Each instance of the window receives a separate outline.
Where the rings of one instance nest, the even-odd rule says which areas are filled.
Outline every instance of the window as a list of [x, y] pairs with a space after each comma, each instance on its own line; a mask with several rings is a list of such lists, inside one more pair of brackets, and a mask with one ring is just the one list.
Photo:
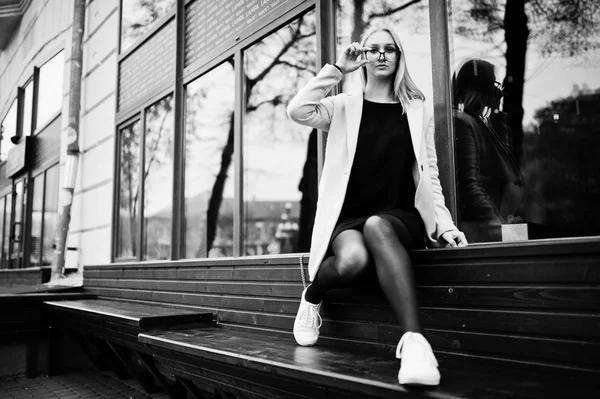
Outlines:
[[9, 242], [9, 239], [6, 228], [7, 227], [6, 218], [6, 208], [7, 196], [5, 196], [0, 198], [0, 249], [2, 253], [0, 257], [0, 269], [7, 268], [8, 244], [5, 248], [5, 243]]
[[32, 179], [33, 195], [31, 221], [30, 254], [30, 266], [40, 266], [42, 247], [42, 231], [44, 208], [43, 210], [44, 192], [44, 175], [43, 173]]
[[[244, 61], [246, 103], [243, 136], [244, 160], [243, 170], [244, 190], [244, 255], [255, 255], [298, 252], [299, 221], [301, 209], [303, 171], [306, 161], [311, 162], [314, 158], [307, 155], [311, 129], [296, 124], [287, 117], [286, 105], [306, 82], [316, 74], [316, 29], [315, 12], [311, 11], [293, 22], [260, 41], [245, 52]], [[304, 177], [316, 181], [316, 174]]]
[[139, 234], [138, 228], [140, 207], [140, 182], [139, 178], [140, 168], [141, 132], [140, 121], [138, 120], [122, 128], [119, 132], [119, 182], [118, 203], [116, 209], [118, 210], [117, 223], [117, 233], [115, 255], [118, 258], [123, 258], [136, 257], [138, 252]]
[[177, 0], [155, 0], [151, 1], [143, 0], [122, 0], [122, 4], [121, 43], [121, 52], [127, 50], [134, 42], [151, 28], [155, 22], [173, 10]]
[[5, 161], [10, 150], [14, 145], [10, 139], [17, 134], [17, 100], [15, 99], [10, 107], [8, 112], [2, 122], [1, 127], [0, 150], [0, 161]]
[[174, 119], [173, 113], [174, 99], [173, 95], [169, 95], [156, 103], [146, 110], [145, 116], [146, 120], [146, 127], [144, 149], [144, 212], [143, 241], [144, 246], [143, 259], [150, 260], [171, 259], [171, 241], [173, 205], [172, 200], [173, 194], [173, 171], [174, 161], [173, 157]]
[[597, 111], [600, 106], [600, 46], [596, 28], [600, 21], [596, 2], [592, 0], [564, 4], [555, 2], [511, 2], [504, 0], [476, 6], [470, 1], [453, 1], [451, 5], [451, 64], [453, 68], [453, 96], [459, 223], [470, 242], [487, 242], [598, 235], [600, 230], [600, 166], [596, 160], [600, 146], [600, 119]]
[[61, 111], [63, 102], [63, 77], [64, 63], [63, 50], [39, 68], [39, 84], [37, 106], [36, 129], [44, 126], [57, 112]]
[[[433, 93], [431, 52], [429, 24], [429, 11], [428, 2], [406, 2], [406, 6], [398, 7], [398, 1], [392, 0], [338, 0], [336, 12], [337, 54], [352, 42], [360, 42], [364, 34], [371, 28], [384, 26], [389, 27], [398, 35], [403, 48], [403, 53], [400, 57], [405, 57], [407, 69], [419, 89], [423, 92], [428, 103], [432, 103]], [[343, 91], [347, 92], [363, 87], [358, 73], [352, 73], [345, 78], [343, 84]]]
[[185, 258], [195, 258], [229, 256], [233, 256], [233, 214], [234, 192], [233, 159], [234, 141], [234, 102], [235, 84], [233, 62], [226, 62], [187, 85], [186, 92], [185, 179]]
[[56, 165], [45, 172], [44, 199], [43, 231], [42, 252], [42, 265], [51, 265], [54, 255], [54, 243], [55, 235], [58, 224], [58, 208], [59, 186], [59, 165]]

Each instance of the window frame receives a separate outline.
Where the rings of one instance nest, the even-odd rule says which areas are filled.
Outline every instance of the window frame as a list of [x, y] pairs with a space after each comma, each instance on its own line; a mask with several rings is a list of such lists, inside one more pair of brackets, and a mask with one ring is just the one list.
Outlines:
[[[209, 59], [201, 58], [185, 67], [185, 6], [195, 0], [177, 0], [175, 9], [156, 21], [152, 27], [125, 51], [121, 52], [122, 1], [119, 2], [119, 49], [118, 64], [137, 50], [175, 17], [176, 47], [175, 79], [150, 98], [146, 98], [128, 109], [116, 110], [116, 135], [127, 124], [137, 118], [141, 119], [142, 134], [145, 138], [145, 109], [173, 91], [175, 100], [174, 153], [173, 217], [172, 228], [171, 259], [166, 261], [189, 259], [185, 257], [185, 223], [184, 216], [185, 196], [185, 90], [187, 85], [230, 59], [234, 59], [235, 88], [234, 161], [234, 258], [243, 256], [243, 164], [244, 86], [244, 51], [262, 39], [311, 10], [316, 10], [317, 52], [317, 66], [335, 62], [337, 56], [336, 43], [336, 8], [338, 0], [314, 0], [294, 1], [284, 6], [285, 10], [249, 35], [241, 38], [232, 45], [221, 49]], [[449, 15], [448, 1], [428, 0], [433, 92], [435, 139], [440, 179], [445, 197], [446, 204], [455, 222], [457, 217], [457, 195], [454, 144], [454, 128], [452, 123]], [[118, 208], [113, 206], [111, 262], [143, 261], [140, 247], [136, 259], [115, 258]], [[325, 150], [326, 132], [318, 131], [318, 176], [321, 177]], [[536, 240], [524, 242], [500, 243], [484, 243], [486, 247], [515, 247], [535, 245]], [[554, 242], [575, 241], [579, 239], [588, 242], [590, 237], [546, 239], [539, 246]], [[120, 165], [115, 166], [114, 200], [117, 205]], [[115, 143], [115, 158], [118, 162], [120, 138]], [[332, 95], [338, 94], [342, 89], [339, 84], [331, 90]], [[472, 247], [481, 248], [478, 243], [471, 247], [458, 249], [458, 251], [473, 251]], [[143, 223], [143, 205], [140, 209], [140, 224]], [[287, 255], [261, 255], [261, 257], [281, 257]], [[209, 261], [202, 258], [195, 261]]]

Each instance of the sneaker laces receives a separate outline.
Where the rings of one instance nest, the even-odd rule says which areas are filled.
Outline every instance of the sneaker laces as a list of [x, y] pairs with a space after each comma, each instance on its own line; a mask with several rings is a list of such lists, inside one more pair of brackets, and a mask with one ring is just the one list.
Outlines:
[[300, 313], [298, 317], [301, 327], [320, 328], [322, 324], [322, 319], [318, 311], [319, 305], [314, 305], [307, 302]]

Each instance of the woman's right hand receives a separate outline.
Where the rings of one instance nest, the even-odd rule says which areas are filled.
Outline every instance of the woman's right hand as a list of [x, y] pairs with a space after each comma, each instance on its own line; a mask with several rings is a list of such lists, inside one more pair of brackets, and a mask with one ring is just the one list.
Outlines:
[[335, 65], [339, 67], [344, 74], [350, 73], [358, 69], [369, 62], [368, 60], [359, 58], [363, 53], [364, 50], [368, 50], [368, 48], [361, 47], [359, 43], [356, 42], [352, 43], [346, 48], [344, 50], [335, 64]]

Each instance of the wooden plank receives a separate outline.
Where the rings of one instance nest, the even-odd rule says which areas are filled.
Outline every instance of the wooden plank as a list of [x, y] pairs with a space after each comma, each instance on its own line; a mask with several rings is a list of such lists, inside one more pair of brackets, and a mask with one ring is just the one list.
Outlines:
[[[557, 309], [600, 310], [600, 285], [557, 285], [547, 284], [538, 286], [532, 285], [462, 285], [418, 286], [419, 297], [422, 304], [452, 306], [472, 306], [517, 307]], [[175, 292], [272, 297], [298, 299], [304, 287], [299, 283], [240, 281], [195, 281], [132, 279], [97, 279], [90, 282], [89, 288], [95, 287], [117, 289], [146, 290]], [[327, 294], [326, 301], [341, 301], [373, 305], [379, 305], [387, 303], [377, 284], [367, 285], [362, 284], [359, 288], [340, 290], [334, 290]]]
[[[249, 369], [263, 373], [307, 381], [314, 385], [335, 386], [338, 390], [343, 386], [345, 390], [375, 397], [401, 397], [412, 392], [397, 384], [396, 376], [398, 363], [389, 353], [375, 350], [367, 352], [348, 348], [318, 347], [299, 347], [290, 339], [270, 337], [222, 329], [204, 329], [140, 334], [140, 341], [161, 350], [161, 358], [165, 352], [180, 353], [207, 361], [225, 363], [245, 370]], [[450, 369], [442, 368], [442, 385], [434, 390], [418, 391], [419, 395], [434, 397], [506, 397], [507, 391], [525, 397], [558, 397], [552, 395], [569, 393], [588, 394], [598, 393], [597, 380], [598, 374], [577, 380], [578, 385], [573, 385], [573, 374], [561, 373], [550, 374], [532, 370], [525, 372], [520, 368], [516, 373], [506, 368], [483, 367], [479, 363], [475, 369], [466, 362], [459, 366], [452, 364]]]
[[44, 305], [54, 308], [76, 313], [82, 312], [96, 316], [104, 320], [110, 320], [134, 326], [145, 327], [156, 326], [166, 324], [189, 323], [207, 321], [212, 320], [212, 315], [204, 313], [199, 313], [181, 309], [156, 307], [143, 304], [135, 303], [118, 302], [98, 299], [91, 300], [61, 301], [45, 301]]

